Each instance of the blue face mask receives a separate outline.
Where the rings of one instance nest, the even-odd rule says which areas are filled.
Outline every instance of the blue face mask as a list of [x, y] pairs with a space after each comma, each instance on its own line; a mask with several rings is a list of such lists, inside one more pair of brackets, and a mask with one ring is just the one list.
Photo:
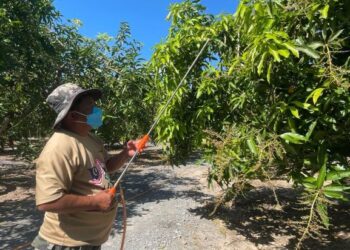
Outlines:
[[[82, 113], [75, 111], [73, 111], [84, 116], [88, 118], [87, 119], [86, 124], [87, 124], [93, 128], [94, 129], [95, 129], [99, 128], [102, 124], [102, 109], [99, 108], [95, 106], [94, 105], [92, 113], [88, 115], [86, 115]], [[86, 122], [78, 122], [80, 123], [84, 123]], [[75, 121], [77, 122], [79, 121]]]

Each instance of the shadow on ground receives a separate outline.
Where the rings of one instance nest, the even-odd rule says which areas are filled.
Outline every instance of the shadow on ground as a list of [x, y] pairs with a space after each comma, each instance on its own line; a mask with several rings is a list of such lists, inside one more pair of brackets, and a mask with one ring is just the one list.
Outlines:
[[[190, 210], [195, 214], [210, 219], [221, 219], [225, 224], [228, 229], [235, 230], [257, 246], [260, 245], [269, 245], [275, 248], [274, 244], [281, 236], [289, 237], [287, 244], [282, 249], [295, 249], [298, 240], [301, 236], [301, 232], [298, 227], [302, 221], [302, 217], [308, 215], [308, 210], [304, 210], [302, 206], [297, 201], [297, 194], [294, 189], [286, 188], [280, 188], [275, 191], [284, 210], [276, 209], [276, 202], [273, 196], [271, 189], [263, 188], [248, 191], [245, 197], [238, 197], [235, 202], [231, 207], [224, 206], [220, 207], [212, 217], [209, 217], [210, 212], [214, 209], [214, 205], [211, 203], [201, 207]], [[330, 215], [332, 226], [329, 231], [322, 231], [323, 235], [323, 239], [308, 239], [304, 241], [302, 249], [350, 249], [350, 244], [349, 240], [343, 240], [335, 237], [336, 234], [350, 228], [350, 206], [343, 204], [336, 206], [330, 210]]]
[[[28, 194], [23, 197], [19, 194], [0, 202], [0, 238], [1, 240], [0, 249], [30, 249], [29, 245], [37, 233], [42, 221], [43, 214], [36, 210], [35, 205], [34, 194]], [[1, 188], [0, 195], [5, 195], [16, 190], [17, 187], [23, 190], [27, 190], [34, 187], [35, 183], [34, 178], [34, 173], [32, 170], [32, 166], [17, 164], [1, 164], [0, 169], [0, 184]]]
[[1, 244], [0, 249], [30, 249], [29, 245], [36, 235], [42, 222], [42, 216], [44, 215], [35, 210], [34, 197], [31, 197], [21, 201], [7, 201], [0, 204], [0, 222], [1, 220], [0, 234]]
[[[200, 188], [196, 189], [186, 187], [191, 187], [200, 186], [199, 181], [195, 178], [186, 177], [186, 178], [181, 177], [181, 178], [176, 177], [171, 166], [162, 165], [166, 162], [161, 157], [160, 152], [155, 150], [146, 154], [142, 155], [128, 171], [123, 180], [122, 184], [127, 202], [127, 214], [128, 218], [136, 216], [145, 216], [149, 211], [141, 207], [146, 203], [159, 203], [165, 200], [176, 199], [190, 199], [204, 203], [204, 201], [213, 199], [213, 197], [200, 191]], [[116, 233], [121, 233], [122, 225], [121, 216], [122, 210], [120, 207], [118, 210], [118, 217], [115, 223]], [[117, 179], [118, 175], [113, 178], [114, 182]], [[176, 187], [185, 187], [187, 188], [178, 188]]]

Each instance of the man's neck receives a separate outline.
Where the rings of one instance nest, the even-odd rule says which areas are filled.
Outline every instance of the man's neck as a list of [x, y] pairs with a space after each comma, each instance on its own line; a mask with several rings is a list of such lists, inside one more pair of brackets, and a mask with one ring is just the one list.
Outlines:
[[62, 128], [68, 131], [72, 132], [81, 136], [84, 137], [88, 136], [88, 135], [90, 131], [90, 130], [83, 129], [79, 126], [76, 126], [73, 125], [69, 126], [62, 126]]
[[90, 131], [84, 131], [80, 129], [78, 129], [72, 128], [74, 129], [70, 129], [70, 131], [84, 137], [88, 136], [89, 132]]

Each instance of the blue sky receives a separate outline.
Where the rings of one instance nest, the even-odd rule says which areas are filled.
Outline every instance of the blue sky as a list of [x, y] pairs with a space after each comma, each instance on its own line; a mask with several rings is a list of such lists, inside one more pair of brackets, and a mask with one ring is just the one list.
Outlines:
[[[169, 4], [181, 1], [177, 0], [97, 0], [54, 0], [54, 4], [57, 10], [63, 15], [64, 19], [69, 19], [76, 18], [82, 21], [83, 25], [80, 29], [80, 33], [88, 37], [94, 38], [100, 33], [107, 33], [112, 36], [116, 34], [119, 28], [120, 22], [128, 22], [131, 28], [132, 36], [135, 40], [142, 42], [144, 46], [141, 52], [141, 56], [146, 59], [149, 59], [152, 53], [152, 47], [161, 41], [167, 35], [169, 24], [165, 19], [168, 13]], [[214, 15], [222, 13], [234, 13], [238, 4], [239, 0], [202, 0], [202, 4], [207, 7], [207, 12]]]

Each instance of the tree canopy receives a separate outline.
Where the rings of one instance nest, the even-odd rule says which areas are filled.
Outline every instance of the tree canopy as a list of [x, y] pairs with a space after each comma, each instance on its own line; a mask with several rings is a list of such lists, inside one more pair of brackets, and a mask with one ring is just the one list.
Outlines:
[[225, 197], [230, 200], [250, 185], [249, 181], [254, 178], [267, 180], [284, 175], [305, 188], [305, 200], [310, 206], [310, 220], [305, 228], [301, 241], [310, 233], [311, 222], [318, 221], [328, 228], [329, 224], [326, 207], [332, 199], [346, 200], [347, 186], [344, 180], [350, 176], [349, 161], [350, 116], [349, 81], [350, 46], [349, 39], [349, 5], [346, 1], [324, 0], [294, 1], [245, 0], [241, 1], [235, 14], [214, 17], [205, 13], [205, 8], [197, 1], [185, 1], [172, 6], [168, 17], [172, 24], [166, 41], [157, 46], [150, 63], [156, 78], [147, 99], [160, 108], [175, 88], [176, 84], [189, 66], [206, 40], [210, 39], [210, 44], [174, 101], [167, 109], [157, 128], [157, 139], [165, 144], [168, 153], [175, 164], [180, 162], [194, 149], [205, 150], [212, 165], [210, 179], [217, 182], [226, 189]]
[[105, 125], [99, 132], [108, 144], [122, 142], [143, 132], [148, 125], [151, 114], [144, 112], [143, 98], [147, 89], [147, 78], [144, 72], [144, 64], [139, 54], [142, 45], [131, 38], [130, 29], [127, 23], [121, 23], [119, 31], [114, 38], [106, 34], [101, 34], [95, 39], [86, 38], [79, 33], [80, 21], [76, 19], [70, 20], [67, 25], [62, 22], [60, 13], [55, 10], [50, 0], [0, 1], [0, 90], [2, 94], [0, 98], [0, 139], [3, 145], [8, 140], [17, 141], [21, 153], [30, 156], [36, 153], [41, 148], [29, 139], [47, 136], [51, 132], [55, 114], [45, 104], [46, 97], [57, 86], [66, 82], [74, 82], [84, 87], [98, 87], [104, 92], [104, 99], [100, 104], [105, 111], [104, 119]]

